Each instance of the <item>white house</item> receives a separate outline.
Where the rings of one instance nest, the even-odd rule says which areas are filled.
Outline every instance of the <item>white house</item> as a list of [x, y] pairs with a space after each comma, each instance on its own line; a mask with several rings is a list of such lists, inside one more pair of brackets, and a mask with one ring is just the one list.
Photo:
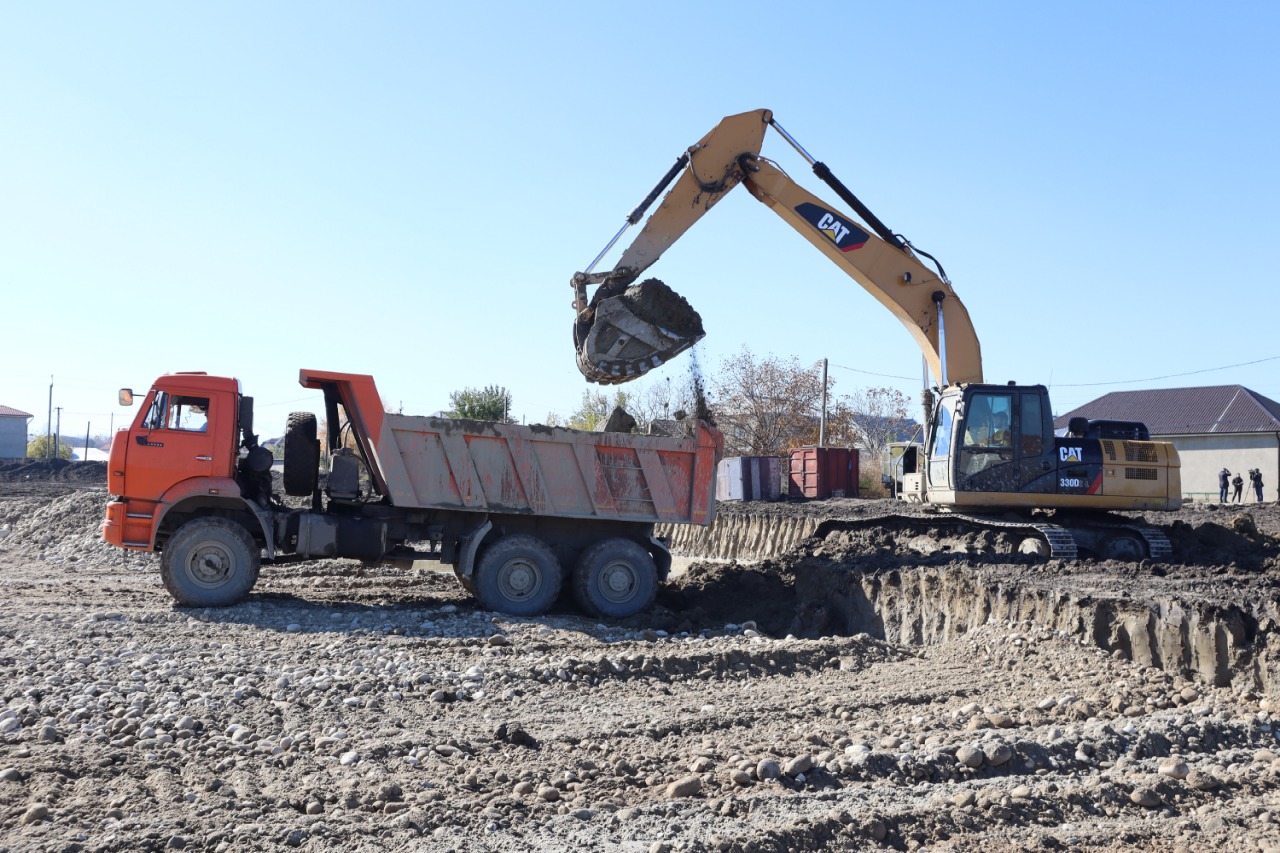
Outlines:
[[1219, 495], [1218, 472], [1224, 467], [1244, 477], [1246, 493], [1250, 492], [1247, 471], [1257, 468], [1262, 472], [1265, 501], [1280, 499], [1280, 404], [1240, 385], [1160, 389], [1110, 393], [1056, 418], [1055, 427], [1065, 427], [1072, 417], [1140, 421], [1146, 424], [1153, 440], [1168, 441], [1177, 448], [1181, 461], [1181, 480], [1184, 497], [1216, 501]]
[[28, 425], [33, 415], [8, 406], [0, 405], [0, 460], [11, 459], [22, 459], [26, 457]]

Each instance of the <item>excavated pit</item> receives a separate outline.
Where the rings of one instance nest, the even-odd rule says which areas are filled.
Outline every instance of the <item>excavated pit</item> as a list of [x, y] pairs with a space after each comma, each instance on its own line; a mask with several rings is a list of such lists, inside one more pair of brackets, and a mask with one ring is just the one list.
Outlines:
[[1173, 516], [1155, 514], [1144, 520], [1161, 525], [1175, 545], [1175, 562], [1041, 561], [1019, 554], [1003, 535], [989, 531], [964, 535], [945, 520], [892, 518], [886, 514], [902, 507], [867, 501], [841, 501], [818, 504], [727, 505], [709, 530], [669, 529], [673, 552], [688, 557], [731, 562], [697, 562], [669, 585], [660, 599], [672, 628], [751, 621], [770, 633], [811, 637], [865, 634], [894, 643], [918, 646], [947, 642], [987, 624], [1034, 624], [1141, 664], [1217, 686], [1280, 694], [1276, 648], [1280, 590], [1277, 539], [1280, 519], [1273, 505], [1229, 511], [1199, 505]]

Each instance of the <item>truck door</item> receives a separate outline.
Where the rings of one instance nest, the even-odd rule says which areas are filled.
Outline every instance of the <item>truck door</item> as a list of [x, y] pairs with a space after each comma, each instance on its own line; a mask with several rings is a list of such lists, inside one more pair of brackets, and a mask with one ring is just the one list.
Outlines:
[[213, 428], [217, 414], [210, 397], [184, 394], [172, 391], [153, 390], [147, 399], [146, 406], [134, 428], [130, 431], [127, 457], [128, 495], [157, 501], [172, 485], [189, 478], [213, 476], [216, 432]]

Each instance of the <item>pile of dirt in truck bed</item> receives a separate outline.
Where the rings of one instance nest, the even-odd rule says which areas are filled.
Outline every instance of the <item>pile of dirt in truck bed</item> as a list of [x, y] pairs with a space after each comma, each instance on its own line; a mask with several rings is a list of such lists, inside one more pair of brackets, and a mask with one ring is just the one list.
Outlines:
[[1280, 850], [1280, 756], [1275, 729], [1280, 693], [1266, 645], [1280, 611], [1280, 575], [1270, 555], [1280, 534], [1280, 510], [1268, 504], [1152, 515], [1181, 549], [1175, 562], [1036, 561], [1007, 554], [980, 536], [894, 563], [885, 551], [906, 533], [838, 523], [888, 516], [903, 505], [869, 500], [720, 506], [720, 517], [756, 534], [810, 531], [765, 560], [746, 561], [769, 544], [760, 538], [733, 543], [742, 562], [698, 562], [667, 584], [653, 610], [620, 624], [583, 618], [566, 608], [532, 620], [481, 611], [447, 573], [363, 568], [349, 560], [266, 566], [255, 592], [239, 605], [219, 610], [176, 609], [162, 588], [153, 557], [133, 557], [94, 542], [107, 494], [100, 486], [39, 495], [0, 480], [0, 818], [6, 850], [304, 849], [593, 850], [760, 853], [796, 850], [1103, 851]]

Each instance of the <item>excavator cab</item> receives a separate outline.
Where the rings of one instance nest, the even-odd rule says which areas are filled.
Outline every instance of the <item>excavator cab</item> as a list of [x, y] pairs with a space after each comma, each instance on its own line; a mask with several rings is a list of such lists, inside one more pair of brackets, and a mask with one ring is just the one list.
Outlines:
[[1054, 491], [1054, 444], [1047, 389], [1043, 386], [969, 384], [945, 389], [936, 403], [933, 420], [934, 428], [929, 439], [927, 468], [928, 486], [934, 502], [944, 493], [1042, 493]]

